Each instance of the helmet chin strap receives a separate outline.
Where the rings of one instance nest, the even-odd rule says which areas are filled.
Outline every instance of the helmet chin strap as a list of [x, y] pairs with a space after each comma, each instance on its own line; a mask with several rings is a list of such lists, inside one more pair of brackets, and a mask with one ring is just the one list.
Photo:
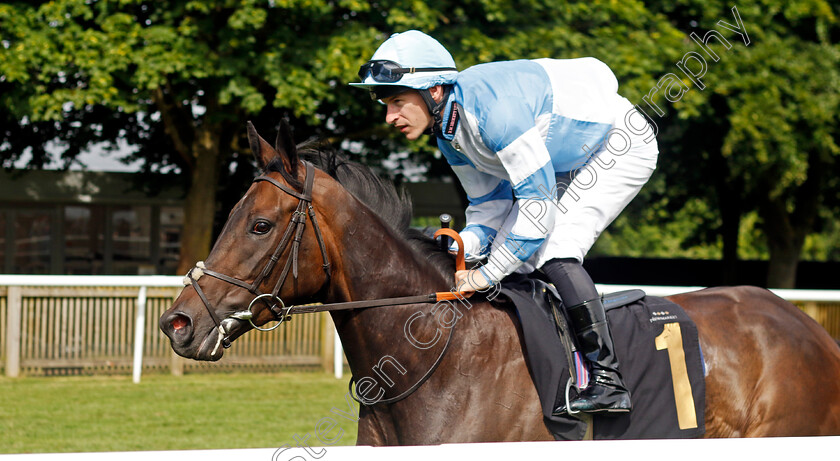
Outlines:
[[418, 90], [426, 105], [434, 121], [431, 128], [431, 132], [437, 137], [443, 137], [441, 125], [442, 125], [443, 109], [449, 98], [452, 89], [452, 85], [444, 85], [442, 86], [444, 93], [439, 103], [435, 101], [431, 94], [430, 89], [426, 89]]

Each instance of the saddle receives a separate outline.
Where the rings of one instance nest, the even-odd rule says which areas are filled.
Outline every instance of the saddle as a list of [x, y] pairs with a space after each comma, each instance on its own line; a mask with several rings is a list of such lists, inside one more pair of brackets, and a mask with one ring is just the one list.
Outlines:
[[[631, 393], [633, 408], [631, 412], [622, 414], [597, 414], [591, 419], [593, 439], [696, 438], [704, 434], [705, 383], [703, 363], [696, 326], [680, 306], [663, 298], [647, 296], [643, 290], [628, 290], [605, 295], [603, 299], [620, 364], [620, 370]], [[584, 439], [590, 419], [581, 415], [553, 415], [553, 410], [586, 386], [588, 378], [586, 366], [577, 350], [559, 295], [552, 285], [538, 278], [515, 274], [502, 281], [500, 293], [493, 302], [502, 307], [515, 308], [521, 324], [527, 362], [539, 396], [546, 426], [557, 440], [579, 440]]]

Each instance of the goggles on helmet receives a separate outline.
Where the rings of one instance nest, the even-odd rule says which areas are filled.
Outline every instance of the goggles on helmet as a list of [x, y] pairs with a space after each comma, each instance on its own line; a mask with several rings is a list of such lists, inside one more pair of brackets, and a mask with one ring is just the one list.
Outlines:
[[454, 71], [458, 70], [453, 67], [434, 67], [414, 68], [416, 67], [405, 68], [401, 67], [399, 63], [387, 60], [373, 60], [366, 63], [360, 67], [359, 74], [360, 79], [364, 81], [368, 73], [374, 81], [381, 83], [393, 83], [397, 82], [402, 78], [403, 74], [421, 72]]

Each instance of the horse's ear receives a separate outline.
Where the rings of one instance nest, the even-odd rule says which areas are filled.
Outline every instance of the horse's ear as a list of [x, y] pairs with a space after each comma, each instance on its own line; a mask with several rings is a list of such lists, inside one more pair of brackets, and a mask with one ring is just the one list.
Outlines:
[[287, 121], [283, 118], [280, 125], [275, 143], [275, 149], [283, 160], [286, 171], [290, 173], [293, 178], [297, 178], [297, 169], [299, 161], [295, 143], [292, 135], [291, 128]]
[[264, 170], [268, 164], [274, 159], [278, 157], [278, 153], [272, 148], [270, 144], [265, 141], [257, 132], [253, 124], [249, 120], [247, 123], [247, 133], [250, 147], [260, 169]]

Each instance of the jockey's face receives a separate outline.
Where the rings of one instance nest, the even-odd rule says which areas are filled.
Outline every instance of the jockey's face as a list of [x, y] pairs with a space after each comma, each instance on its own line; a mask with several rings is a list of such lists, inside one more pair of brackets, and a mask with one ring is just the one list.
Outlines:
[[412, 89], [402, 93], [382, 99], [382, 102], [387, 105], [386, 122], [398, 129], [410, 140], [414, 140], [418, 138], [430, 127], [433, 122], [432, 118], [423, 99], [418, 91]]

